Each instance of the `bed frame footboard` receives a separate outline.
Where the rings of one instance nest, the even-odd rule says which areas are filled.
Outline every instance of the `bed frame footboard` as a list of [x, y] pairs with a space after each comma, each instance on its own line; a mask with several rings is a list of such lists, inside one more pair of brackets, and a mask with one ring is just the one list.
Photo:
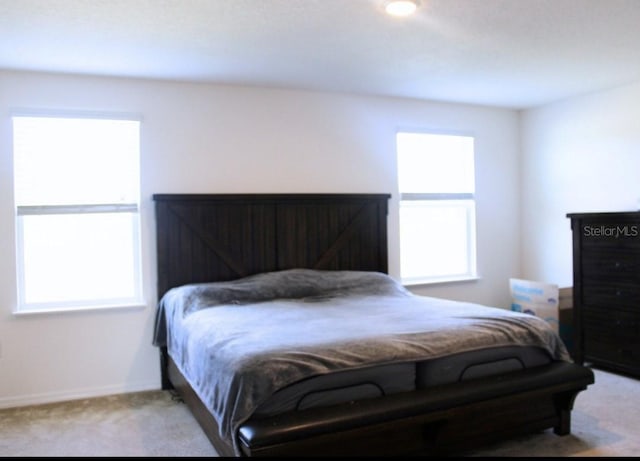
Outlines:
[[[571, 414], [576, 396], [594, 382], [593, 370], [574, 363], [557, 363], [517, 372], [416, 391], [322, 408], [291, 412], [278, 416], [248, 421], [240, 427], [237, 435], [243, 456], [256, 457], [267, 456], [348, 455], [448, 455], [458, 453], [515, 436], [550, 429], [557, 435], [568, 435], [571, 431]], [[187, 404], [220, 456], [234, 456], [233, 445], [219, 437], [216, 422], [171, 361], [168, 373], [175, 388]]]

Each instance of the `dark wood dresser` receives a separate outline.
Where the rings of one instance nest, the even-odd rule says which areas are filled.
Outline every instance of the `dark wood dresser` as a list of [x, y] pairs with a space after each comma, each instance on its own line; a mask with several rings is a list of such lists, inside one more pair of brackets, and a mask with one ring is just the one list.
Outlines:
[[573, 278], [574, 360], [579, 364], [586, 362], [622, 373], [640, 376], [640, 212], [608, 212], [604, 213], [570, 213], [573, 243]]

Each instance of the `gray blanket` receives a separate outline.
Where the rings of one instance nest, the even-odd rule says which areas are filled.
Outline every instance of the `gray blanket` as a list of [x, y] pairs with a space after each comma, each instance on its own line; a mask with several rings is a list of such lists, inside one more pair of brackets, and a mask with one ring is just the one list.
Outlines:
[[154, 344], [167, 346], [170, 356], [217, 421], [221, 437], [232, 442], [237, 454], [241, 454], [233, 434], [258, 406], [278, 390], [298, 380], [339, 370], [356, 369], [369, 366], [429, 359], [454, 353], [508, 345], [536, 346], [544, 349], [556, 360], [570, 361], [569, 354], [559, 337], [544, 320], [531, 315], [475, 304], [414, 295], [386, 274], [370, 272], [293, 269], [256, 275], [235, 281], [182, 286], [168, 291], [159, 304]]

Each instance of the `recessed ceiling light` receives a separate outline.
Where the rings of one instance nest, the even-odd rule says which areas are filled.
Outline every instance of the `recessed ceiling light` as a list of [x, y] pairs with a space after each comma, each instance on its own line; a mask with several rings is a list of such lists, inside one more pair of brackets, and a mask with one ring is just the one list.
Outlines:
[[415, 12], [418, 6], [418, 0], [391, 0], [386, 3], [385, 9], [388, 14], [395, 16], [409, 16]]

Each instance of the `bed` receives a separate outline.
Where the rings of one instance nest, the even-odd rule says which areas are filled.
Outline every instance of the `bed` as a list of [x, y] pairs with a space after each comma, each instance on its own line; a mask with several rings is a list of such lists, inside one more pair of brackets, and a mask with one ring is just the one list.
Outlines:
[[387, 274], [387, 220], [388, 194], [155, 194], [159, 302], [153, 341], [159, 347], [163, 389], [172, 389], [181, 396], [220, 456], [400, 455], [453, 454], [516, 435], [551, 429], [560, 436], [571, 433], [571, 413], [576, 396], [595, 381], [592, 370], [572, 362], [559, 336], [540, 318], [493, 307], [414, 295]]

